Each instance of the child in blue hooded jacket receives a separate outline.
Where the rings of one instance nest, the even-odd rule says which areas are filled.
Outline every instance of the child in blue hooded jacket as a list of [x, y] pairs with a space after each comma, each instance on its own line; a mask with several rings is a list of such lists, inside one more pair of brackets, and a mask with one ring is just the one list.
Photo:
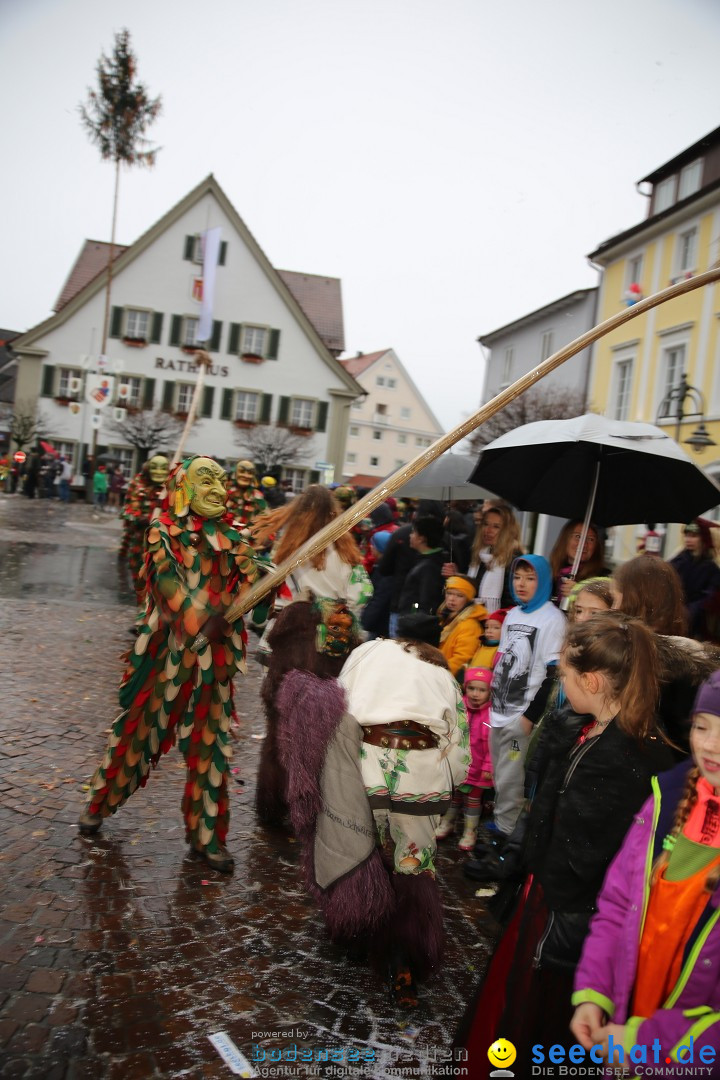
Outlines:
[[511, 574], [511, 594], [517, 605], [510, 609], [503, 624], [491, 685], [490, 744], [496, 793], [494, 820], [502, 839], [512, 833], [524, 801], [524, 763], [533, 726], [542, 716], [552, 684], [567, 625], [566, 618], [551, 601], [552, 577], [550, 565], [543, 556], [523, 555], [513, 562]]

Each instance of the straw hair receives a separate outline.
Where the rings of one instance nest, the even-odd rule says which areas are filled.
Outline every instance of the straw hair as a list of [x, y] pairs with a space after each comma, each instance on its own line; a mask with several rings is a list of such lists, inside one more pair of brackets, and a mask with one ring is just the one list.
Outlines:
[[[255, 541], [263, 545], [278, 537], [273, 552], [274, 560], [279, 563], [291, 556], [309, 539], [341, 513], [341, 508], [331, 492], [320, 485], [310, 485], [305, 492], [283, 506], [258, 516], [251, 531]], [[342, 561], [350, 565], [362, 563], [362, 555], [352, 533], [345, 533], [336, 540], [334, 546]], [[327, 550], [322, 550], [309, 560], [315, 569], [324, 569]]]

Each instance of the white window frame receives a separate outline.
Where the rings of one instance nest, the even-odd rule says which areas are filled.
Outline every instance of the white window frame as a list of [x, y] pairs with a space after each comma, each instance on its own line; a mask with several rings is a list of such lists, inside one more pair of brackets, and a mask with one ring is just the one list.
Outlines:
[[53, 439], [53, 443], [60, 457], [66, 457], [69, 461], [74, 471], [75, 463], [75, 459], [77, 443], [74, 441], [58, 441], [57, 439]]
[[363, 399], [360, 399], [353, 401], [352, 406], [353, 410], [358, 410], [362, 409], [363, 405]]
[[283, 469], [283, 479], [291, 481], [291, 489], [294, 494], [299, 494], [304, 491], [307, 483], [308, 470], [304, 468], [292, 466], [285, 466]]
[[312, 399], [297, 397], [293, 397], [291, 400], [289, 423], [291, 427], [310, 429], [314, 426], [315, 410], [316, 402]]
[[407, 442], [407, 434], [405, 433], [398, 433], [398, 443], [401, 444], [406, 444]]
[[401, 419], [408, 420], [411, 418], [411, 414], [412, 410], [408, 407], [401, 407], [400, 413]]
[[[685, 373], [688, 353], [688, 340], [676, 340], [671, 342], [665, 342], [662, 347], [660, 362], [660, 382], [659, 393], [655, 411], [657, 415], [663, 402], [671, 391], [680, 385], [681, 377]], [[672, 419], [672, 414], [665, 418]]]
[[512, 370], [514, 359], [515, 350], [513, 346], [505, 348], [503, 360], [501, 383], [501, 390], [509, 386], [512, 380]]
[[72, 368], [60, 367], [58, 370], [58, 384], [55, 396], [62, 398], [66, 398], [71, 396], [70, 385], [71, 380], [76, 378], [81, 380], [82, 376], [82, 370]]
[[374, 455], [369, 457], [370, 467], [375, 467], [373, 468], [379, 467], [380, 458]]
[[639, 252], [628, 257], [626, 261], [624, 289], [626, 293], [632, 284], [642, 284], [642, 277], [644, 269], [644, 252]]
[[397, 469], [402, 467], [407, 463], [402, 459], [395, 459], [395, 468]]
[[380, 430], [375, 429], [374, 431], [373, 429], [372, 437], [374, 441], [380, 441], [382, 438], [382, 431]]
[[620, 421], [625, 421], [629, 419], [632, 394], [633, 377], [635, 362], [635, 354], [626, 354], [615, 358], [613, 369], [611, 399], [611, 418]]
[[188, 348], [196, 348], [198, 344], [197, 333], [200, 321], [198, 316], [184, 316], [182, 322], [181, 347]]
[[386, 380], [386, 386], [389, 388], [395, 388], [397, 383], [396, 379], [391, 377]]
[[350, 464], [355, 464], [357, 460], [357, 454], [354, 452], [346, 452], [346, 461]]
[[175, 411], [179, 413], [188, 413], [191, 405], [195, 384], [183, 382], [176, 383], [175, 404]]
[[697, 268], [699, 231], [696, 223], [687, 227], [678, 232], [676, 237], [673, 263], [674, 267], [673, 277], [680, 277], [695, 272]]
[[[116, 384], [116, 402], [122, 402], [123, 404], [132, 408], [141, 408], [144, 381], [143, 377], [123, 374], [118, 377]], [[123, 397], [120, 395], [119, 390], [122, 385], [126, 385], [128, 389], [127, 395]]]
[[123, 337], [140, 341], [148, 342], [151, 330], [151, 318], [153, 313], [150, 309], [130, 308], [124, 308], [124, 324]]
[[379, 386], [385, 386], [385, 377], [383, 376], [376, 376], [376, 385]]
[[550, 329], [543, 332], [541, 338], [541, 343], [540, 358], [541, 362], [550, 357], [553, 353], [553, 348], [554, 330]]
[[243, 323], [241, 328], [240, 351], [241, 355], [252, 355], [264, 357], [266, 354], [269, 342], [269, 332], [268, 327], [254, 324], [245, 324]]
[[257, 422], [260, 410], [261, 392], [252, 390], [237, 390], [235, 396], [235, 414], [234, 419], [249, 422]]
[[126, 447], [120, 447], [111, 445], [108, 450], [118, 458], [118, 464], [123, 465], [126, 481], [132, 477], [134, 471], [133, 466], [133, 461], [135, 452], [132, 448]]
[[676, 201], [677, 174], [673, 174], [656, 184], [653, 191], [653, 214], [657, 214], [671, 207]]
[[684, 166], [680, 172], [678, 186], [678, 202], [699, 191], [702, 183], [703, 163], [703, 158], [698, 158]]
[[359, 426], [351, 425], [349, 429], [349, 437], [354, 438], [359, 438], [360, 432]]

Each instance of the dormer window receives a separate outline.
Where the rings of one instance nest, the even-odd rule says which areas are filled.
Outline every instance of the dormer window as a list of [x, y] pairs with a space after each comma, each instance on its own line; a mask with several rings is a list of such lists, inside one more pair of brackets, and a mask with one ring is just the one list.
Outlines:
[[654, 205], [653, 210], [655, 214], [659, 213], [669, 208], [675, 201], [675, 194], [677, 177], [674, 175], [665, 179], [655, 186], [654, 191]]
[[693, 162], [685, 166], [680, 172], [678, 193], [678, 199], [681, 200], [697, 192], [700, 188], [702, 179], [703, 159], [698, 159]]

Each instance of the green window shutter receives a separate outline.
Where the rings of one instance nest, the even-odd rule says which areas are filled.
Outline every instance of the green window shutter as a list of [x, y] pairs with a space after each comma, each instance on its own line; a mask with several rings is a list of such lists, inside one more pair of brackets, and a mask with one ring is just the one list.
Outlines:
[[173, 407], [174, 393], [174, 388], [175, 384], [171, 381], [166, 380], [163, 385], [163, 398], [162, 409], [165, 411], [172, 411]]
[[324, 401], [318, 402], [315, 430], [319, 432], [325, 432], [327, 427], [328, 403]]
[[311, 470], [309, 475], [310, 479], [309, 480], [310, 484], [318, 484], [320, 481], [320, 475], [319, 471], [315, 470]]
[[194, 252], [195, 238], [194, 236], [185, 236], [184, 243], [184, 248], [183, 259], [186, 260], [192, 261]]
[[150, 343], [161, 343], [163, 321], [163, 313], [158, 312], [154, 312], [152, 319], [152, 326], [150, 339]]
[[46, 397], [50, 397], [54, 396], [55, 367], [51, 365], [44, 365], [42, 371], [42, 383], [41, 396]]
[[278, 355], [280, 335], [280, 329], [271, 329], [269, 345], [266, 359], [277, 359]]
[[279, 405], [278, 420], [278, 424], [283, 425], [287, 425], [290, 412], [290, 405], [291, 401], [290, 397], [282, 396], [281, 395]]
[[144, 409], [152, 409], [154, 404], [155, 378], [146, 378], [144, 382], [143, 389], [142, 405]]
[[182, 325], [182, 316], [177, 315], [173, 315], [172, 318], [170, 338], [170, 345], [179, 346], [181, 341]]
[[262, 398], [260, 414], [260, 423], [269, 423], [271, 419], [272, 401], [272, 394], [263, 394]]
[[241, 324], [231, 323], [228, 347], [228, 352], [233, 355], [238, 355], [239, 353], [240, 336]]
[[211, 339], [208, 345], [208, 351], [217, 352], [220, 348], [222, 329], [222, 321], [213, 320], [213, 323]]
[[230, 420], [232, 417], [233, 391], [230, 389], [223, 389], [223, 393], [221, 409], [221, 419], [226, 420]]
[[212, 415], [215, 387], [206, 385], [203, 389], [203, 398], [201, 412], [202, 417], [206, 418], [210, 418]]
[[109, 333], [109, 337], [114, 338], [120, 338], [122, 330], [123, 308], [113, 305], [111, 317], [111, 325]]
[[219, 265], [224, 266], [226, 263], [227, 247], [227, 241], [221, 241], [219, 250], [218, 263]]

